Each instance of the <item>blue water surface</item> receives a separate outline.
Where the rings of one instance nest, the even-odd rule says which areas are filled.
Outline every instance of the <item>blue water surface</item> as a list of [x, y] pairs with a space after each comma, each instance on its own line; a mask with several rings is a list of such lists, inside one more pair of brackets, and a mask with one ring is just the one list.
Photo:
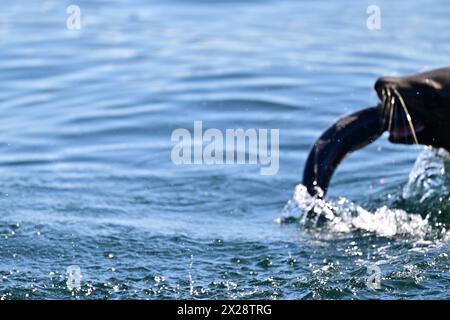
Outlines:
[[[158, 0], [75, 1], [41, 0], [20, 1], [2, 0], [0, 12], [0, 298], [9, 299], [449, 299], [449, 196], [444, 171], [441, 176], [423, 168], [447, 168], [445, 156], [425, 150], [409, 178], [418, 152], [414, 146], [392, 145], [384, 137], [346, 159], [334, 176], [329, 190], [329, 204], [344, 212], [356, 212], [360, 218], [349, 217], [325, 226], [304, 226], [301, 217], [309, 201], [299, 185], [306, 156], [317, 137], [340, 116], [378, 103], [372, 87], [377, 77], [386, 74], [407, 74], [448, 65], [450, 48], [450, 7], [446, 1], [338, 1], [250, 0], [240, 1]], [[205, 128], [280, 129], [280, 163], [277, 175], [261, 176], [259, 165], [177, 166], [171, 162], [171, 132], [178, 128], [193, 129], [194, 120], [202, 120]], [[377, 4], [381, 11], [381, 30], [369, 30], [366, 25], [368, 5]], [[72, 265], [79, 265], [82, 274], [80, 290], [68, 290], [66, 269]], [[81, 30], [67, 29], [68, 7], [74, 3], [81, 9]], [[377, 265], [381, 271], [381, 287], [376, 290], [367, 285], [367, 265]]]

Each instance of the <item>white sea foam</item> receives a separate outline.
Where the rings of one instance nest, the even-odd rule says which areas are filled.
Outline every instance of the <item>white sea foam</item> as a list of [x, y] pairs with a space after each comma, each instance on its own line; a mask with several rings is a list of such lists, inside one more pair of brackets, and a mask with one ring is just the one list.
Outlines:
[[[433, 230], [428, 216], [425, 218], [416, 213], [398, 209], [390, 208], [388, 204], [371, 211], [358, 205], [343, 197], [334, 200], [313, 198], [307, 191], [306, 187], [300, 184], [296, 188], [292, 198], [285, 207], [283, 218], [279, 218], [279, 222], [289, 221], [291, 216], [300, 217], [300, 224], [309, 227], [325, 227], [332, 232], [347, 233], [359, 230], [369, 232], [383, 236], [406, 235], [423, 238]], [[434, 209], [439, 204], [438, 214], [447, 214], [447, 209], [450, 205], [450, 154], [442, 149], [435, 149], [426, 147], [419, 155], [400, 196], [411, 205], [416, 204]]]
[[418, 214], [412, 214], [400, 209], [392, 209], [386, 206], [383, 206], [372, 212], [342, 197], [336, 201], [319, 199], [310, 196], [305, 186], [299, 184], [295, 190], [294, 195], [285, 208], [285, 212], [289, 215], [294, 215], [296, 210], [300, 217], [300, 224], [307, 226], [324, 226], [333, 232], [346, 233], [353, 232], [359, 230], [373, 233], [383, 236], [408, 235], [420, 237], [424, 237], [431, 229], [427, 219], [422, 217]]

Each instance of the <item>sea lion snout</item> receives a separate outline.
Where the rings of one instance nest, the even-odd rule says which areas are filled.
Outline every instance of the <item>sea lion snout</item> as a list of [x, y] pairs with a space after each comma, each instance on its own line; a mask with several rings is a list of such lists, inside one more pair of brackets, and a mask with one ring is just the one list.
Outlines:
[[395, 85], [396, 83], [396, 78], [391, 76], [383, 76], [379, 78], [376, 80], [374, 87], [376, 91], [377, 92], [381, 92], [381, 90], [385, 87], [389, 85]]
[[394, 88], [398, 87], [398, 79], [397, 77], [389, 76], [381, 76], [383, 77], [378, 78], [376, 82], [375, 83], [374, 88], [378, 95], [381, 100], [382, 98], [383, 90], [387, 88]]
[[413, 93], [414, 89], [410, 82], [402, 81], [402, 77], [387, 76], [379, 77], [375, 83], [374, 88], [380, 100], [380, 101], [384, 102], [386, 98], [392, 96], [395, 92], [400, 93], [404, 96], [408, 96]]

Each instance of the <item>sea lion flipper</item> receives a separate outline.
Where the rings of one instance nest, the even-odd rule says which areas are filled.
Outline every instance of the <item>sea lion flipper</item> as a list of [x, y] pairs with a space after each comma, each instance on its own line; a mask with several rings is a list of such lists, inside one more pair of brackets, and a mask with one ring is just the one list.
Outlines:
[[382, 111], [380, 107], [372, 107], [357, 112], [340, 119], [324, 132], [314, 145], [307, 159], [306, 164], [304, 169], [303, 182], [310, 194], [323, 197], [327, 191], [330, 180], [334, 172], [339, 164], [346, 155], [351, 152], [360, 149], [376, 140], [385, 130], [384, 118], [381, 113]]

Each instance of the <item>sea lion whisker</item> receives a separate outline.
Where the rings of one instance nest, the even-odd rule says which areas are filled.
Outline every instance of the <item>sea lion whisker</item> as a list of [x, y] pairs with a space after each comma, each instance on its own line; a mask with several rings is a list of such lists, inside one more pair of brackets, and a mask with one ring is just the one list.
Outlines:
[[392, 97], [392, 99], [387, 98], [391, 96], [390, 90], [388, 90], [387, 97], [385, 97], [386, 103], [385, 101], [387, 112], [389, 112], [388, 131], [390, 131], [392, 127], [393, 114], [394, 108], [394, 102], [396, 101], [393, 101], [394, 97]]
[[403, 109], [405, 113], [406, 119], [408, 122], [413, 138], [415, 144], [418, 145], [419, 145], [419, 143], [416, 134], [413, 122], [412, 123], [412, 118], [401, 95], [400, 94], [394, 87], [393, 89], [393, 91], [397, 97], [399, 102]]
[[[399, 125], [396, 127], [401, 128], [406, 128], [407, 130], [408, 126], [406, 116], [399, 116], [397, 117], [398, 119]], [[404, 135], [403, 138], [405, 145], [408, 141], [408, 139], [406, 135]]]
[[383, 88], [381, 92], [382, 102], [382, 103], [384, 107], [385, 118], [389, 119], [388, 120], [388, 131], [391, 131], [392, 125], [392, 118], [394, 114], [394, 104], [392, 103], [392, 99], [388, 99], [392, 95], [389, 89], [387, 88]]

